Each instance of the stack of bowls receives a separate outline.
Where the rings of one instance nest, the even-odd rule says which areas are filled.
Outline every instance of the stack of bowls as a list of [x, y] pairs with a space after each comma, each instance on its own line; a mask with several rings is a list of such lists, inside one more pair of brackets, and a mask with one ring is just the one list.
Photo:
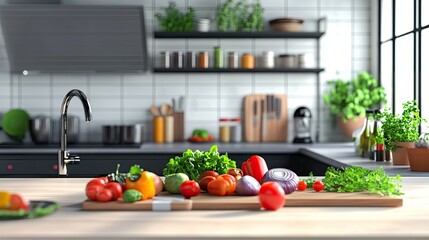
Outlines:
[[201, 18], [197, 18], [195, 22], [195, 27], [196, 31], [201, 32], [208, 32], [210, 29], [210, 19]]

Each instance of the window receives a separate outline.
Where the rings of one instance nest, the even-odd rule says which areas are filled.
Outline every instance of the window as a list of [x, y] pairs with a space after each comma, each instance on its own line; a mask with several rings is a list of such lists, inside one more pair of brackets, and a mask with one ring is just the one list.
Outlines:
[[[429, 14], [421, 14], [429, 12], [429, 0], [379, 0], [379, 77], [381, 85], [386, 88], [388, 100], [388, 107], [392, 107], [394, 113], [402, 112], [402, 103], [415, 99], [419, 104], [422, 116], [429, 119], [429, 54]], [[429, 131], [426, 127], [424, 131]]]

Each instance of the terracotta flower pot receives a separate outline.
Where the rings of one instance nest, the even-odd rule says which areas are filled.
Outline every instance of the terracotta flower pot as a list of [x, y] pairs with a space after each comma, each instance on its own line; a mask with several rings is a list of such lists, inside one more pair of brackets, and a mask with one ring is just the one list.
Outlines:
[[407, 148], [414, 148], [414, 142], [393, 142], [392, 144], [397, 147], [394, 149], [392, 153], [393, 157], [393, 165], [410, 165], [408, 155]]
[[429, 172], [429, 149], [419, 148], [408, 148], [407, 150], [409, 159], [410, 167], [411, 171], [425, 172]]
[[339, 116], [338, 117], [338, 124], [344, 136], [345, 136], [350, 139], [352, 139], [353, 132], [357, 129], [363, 126], [365, 121], [365, 117], [364, 116], [360, 116], [355, 119], [351, 119], [344, 121], [343, 122], [342, 115], [341, 115]]

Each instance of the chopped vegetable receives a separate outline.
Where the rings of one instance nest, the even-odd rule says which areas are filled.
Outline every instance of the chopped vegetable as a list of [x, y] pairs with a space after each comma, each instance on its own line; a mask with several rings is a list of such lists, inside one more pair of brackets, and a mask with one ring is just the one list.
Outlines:
[[400, 189], [402, 187], [400, 183], [402, 179], [400, 175], [393, 177], [389, 177], [382, 168], [373, 171], [357, 166], [351, 166], [342, 170], [331, 167], [328, 168], [325, 174], [323, 181], [326, 191], [341, 192], [351, 192], [368, 191], [373, 194], [378, 194], [384, 196], [397, 196], [403, 194]]
[[202, 151], [197, 150], [193, 151], [189, 149], [187, 151], [183, 152], [182, 156], [176, 156], [175, 158], [171, 158], [163, 170], [163, 175], [168, 175], [176, 173], [184, 173], [188, 175], [190, 179], [197, 181], [201, 173], [207, 170], [212, 170], [217, 172], [221, 174], [227, 173], [228, 169], [236, 167], [236, 162], [230, 159], [227, 154], [221, 155], [219, 154], [217, 145], [213, 145], [208, 152]]
[[123, 197], [124, 201], [130, 203], [138, 201], [142, 199], [142, 194], [138, 191], [134, 189], [128, 189], [130, 190], [126, 190], [123, 194]]
[[292, 171], [288, 169], [282, 168], [274, 168], [276, 169], [272, 169], [265, 173], [262, 179], [262, 182], [277, 182], [283, 189], [285, 193], [285, 194], [289, 194], [295, 191], [297, 187], [299, 180], [298, 176]]

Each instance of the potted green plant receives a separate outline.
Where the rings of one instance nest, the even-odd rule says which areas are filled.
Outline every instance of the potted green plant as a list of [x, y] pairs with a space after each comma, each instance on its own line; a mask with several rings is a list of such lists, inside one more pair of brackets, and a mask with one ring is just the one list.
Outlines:
[[407, 148], [414, 148], [415, 143], [419, 137], [418, 127], [424, 119], [420, 118], [420, 112], [416, 101], [408, 101], [403, 104], [403, 113], [394, 115], [389, 108], [384, 109], [378, 116], [382, 124], [382, 129], [386, 151], [392, 151], [393, 161], [393, 165], [409, 165], [409, 161], [407, 152]]
[[242, 31], [246, 32], [257, 31], [264, 31], [264, 22], [263, 15], [264, 9], [261, 4], [259, 0], [257, 0], [255, 4], [248, 4], [246, 0], [239, 0], [234, 5], [234, 0], [227, 0], [226, 2], [218, 7], [216, 15], [217, 30], [222, 32], [229, 31]]
[[194, 31], [195, 10], [190, 6], [187, 13], [181, 13], [174, 2], [170, 1], [168, 7], [164, 9], [165, 15], [163, 15], [160, 13], [156, 13], [155, 16], [158, 20], [160, 25], [161, 30], [167, 32], [189, 32]]
[[365, 113], [366, 109], [374, 108], [380, 104], [386, 103], [386, 94], [384, 88], [378, 85], [377, 80], [371, 75], [365, 71], [361, 71], [356, 78], [349, 81], [345, 81], [341, 79], [332, 80], [327, 83], [331, 86], [330, 91], [323, 95], [323, 100], [330, 108], [331, 114], [338, 118], [338, 123], [343, 133], [346, 137], [351, 138], [354, 131], [364, 124]]
[[425, 172], [429, 172], [429, 132], [424, 132], [426, 133], [422, 133], [418, 140], [415, 144], [415, 148], [409, 148], [407, 149], [410, 165], [410, 170], [412, 171]]

